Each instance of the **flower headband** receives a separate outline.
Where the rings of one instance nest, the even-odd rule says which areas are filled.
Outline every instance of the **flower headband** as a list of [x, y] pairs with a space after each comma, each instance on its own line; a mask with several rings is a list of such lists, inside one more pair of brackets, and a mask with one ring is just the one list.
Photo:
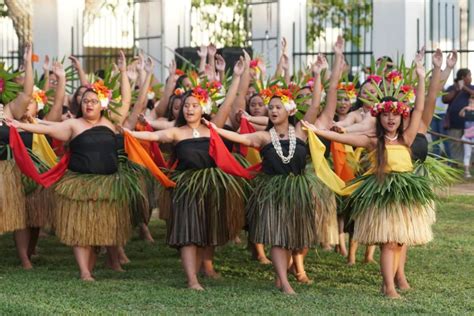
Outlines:
[[37, 87], [38, 86], [34, 86], [32, 96], [34, 100], [37, 104], [38, 106], [38, 110], [42, 110], [47, 103], [48, 102], [48, 98], [45, 92]]
[[297, 107], [290, 89], [285, 89], [281, 88], [276, 85], [271, 86], [271, 87], [264, 89], [260, 92], [260, 96], [261, 96], [264, 102], [264, 104], [268, 106], [268, 105], [273, 97], [277, 97], [280, 98], [287, 112], [292, 113], [295, 109], [296, 111]]
[[349, 83], [345, 82], [340, 82], [337, 87], [337, 90], [342, 90], [346, 95], [349, 99], [351, 103], [355, 103], [357, 99], [357, 93], [356, 88], [354, 83], [350, 82]]
[[194, 98], [198, 99], [199, 103], [201, 106], [204, 113], [205, 114], [209, 115], [212, 111], [212, 104], [211, 99], [207, 90], [199, 86], [192, 89], [191, 96], [196, 97]]
[[111, 101], [112, 97], [112, 90], [111, 90], [106, 86], [105, 86], [103, 81], [101, 80], [97, 80], [97, 81], [90, 85], [89, 88], [93, 90], [97, 95], [99, 99], [101, 105], [101, 109], [103, 110], [108, 108], [109, 102]]
[[397, 70], [392, 70], [392, 71], [388, 73], [386, 77], [388, 81], [394, 85], [395, 87], [399, 87], [401, 83], [403, 78], [401, 73]]
[[386, 101], [375, 104], [372, 108], [371, 111], [371, 115], [375, 117], [382, 113], [391, 113], [395, 114], [402, 115], [403, 118], [407, 118], [409, 116], [410, 112], [410, 107], [404, 103], [399, 101]]

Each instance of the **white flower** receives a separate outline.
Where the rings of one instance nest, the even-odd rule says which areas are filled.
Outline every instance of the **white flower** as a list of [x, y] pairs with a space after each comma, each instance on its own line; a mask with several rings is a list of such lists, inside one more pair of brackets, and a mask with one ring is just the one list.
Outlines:
[[286, 112], [291, 112], [297, 108], [296, 105], [296, 104], [293, 100], [289, 100], [288, 102], [284, 104], [285, 108], [288, 111]]
[[109, 103], [109, 99], [107, 98], [104, 98], [100, 99], [101, 108], [102, 110], [107, 109]]
[[212, 103], [210, 99], [208, 100], [207, 100], [206, 104], [202, 105], [202, 111], [203, 109], [204, 114], [210, 115], [212, 111]]
[[147, 99], [149, 100], [153, 100], [155, 96], [155, 92], [153, 91], [149, 91], [147, 94]]

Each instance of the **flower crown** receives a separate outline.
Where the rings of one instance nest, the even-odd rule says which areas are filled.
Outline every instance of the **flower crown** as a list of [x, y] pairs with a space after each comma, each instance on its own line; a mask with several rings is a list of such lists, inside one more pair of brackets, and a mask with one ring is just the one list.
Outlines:
[[32, 96], [34, 100], [37, 104], [38, 106], [38, 110], [42, 110], [44, 107], [48, 102], [48, 98], [45, 91], [40, 89], [36, 86], [34, 86]]
[[346, 94], [346, 95], [349, 99], [351, 103], [355, 103], [357, 99], [357, 93], [355, 85], [353, 82], [340, 82], [337, 87], [337, 90], [341, 91]]
[[374, 105], [371, 110], [371, 115], [375, 117], [381, 114], [382, 113], [391, 113], [395, 114], [402, 115], [403, 118], [407, 118], [410, 114], [410, 107], [403, 102], [397, 101], [384, 101]]
[[295, 103], [293, 95], [290, 89], [282, 88], [277, 85], [273, 85], [268, 88], [264, 89], [260, 91], [260, 95], [262, 98], [265, 105], [268, 106], [268, 105], [273, 97], [277, 97], [280, 98], [286, 110], [290, 113], [297, 109], [296, 103]]
[[101, 80], [97, 80], [88, 87], [93, 90], [97, 95], [99, 99], [101, 106], [102, 110], [107, 109], [110, 102], [112, 98], [112, 90], [111, 90], [106, 86], [105, 86], [103, 81]]
[[199, 86], [192, 88], [191, 96], [195, 97], [199, 102], [203, 110], [204, 114], [208, 114], [207, 115], [211, 114], [212, 110], [212, 103], [211, 99], [207, 90]]

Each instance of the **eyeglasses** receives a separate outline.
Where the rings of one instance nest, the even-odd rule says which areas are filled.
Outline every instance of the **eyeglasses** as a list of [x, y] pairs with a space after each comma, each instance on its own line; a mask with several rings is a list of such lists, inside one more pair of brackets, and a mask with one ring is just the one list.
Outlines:
[[83, 99], [82, 102], [82, 104], [90, 104], [95, 105], [99, 104], [99, 100], [97, 99]]

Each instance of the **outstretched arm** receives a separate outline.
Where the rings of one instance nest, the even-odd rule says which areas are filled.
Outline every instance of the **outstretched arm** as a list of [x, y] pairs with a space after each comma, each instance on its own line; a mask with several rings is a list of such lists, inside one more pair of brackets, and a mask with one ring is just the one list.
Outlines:
[[127, 74], [127, 70], [126, 59], [123, 51], [120, 51], [119, 59], [118, 62], [118, 66], [120, 73], [121, 104], [121, 106], [117, 109], [118, 115], [115, 113], [111, 113], [112, 120], [116, 122], [120, 125], [122, 125], [128, 114], [129, 109], [131, 101], [131, 91], [129, 79]]
[[443, 57], [441, 50], [437, 49], [432, 58], [433, 68], [432, 74], [430, 82], [427, 97], [426, 95], [425, 105], [419, 130], [418, 132], [425, 134], [430, 126], [432, 120], [436, 105], [436, 98], [442, 87], [441, 78], [441, 68]]
[[318, 125], [323, 127], [327, 129], [333, 120], [337, 104], [337, 88], [342, 72], [344, 60], [343, 53], [344, 45], [344, 41], [341, 36], [338, 36], [337, 40], [334, 47], [335, 58], [331, 75], [329, 87], [326, 100], [327, 100], [325, 108], [318, 119]]
[[219, 127], [223, 127], [228, 117], [231, 110], [236, 97], [240, 81], [240, 77], [244, 71], [244, 62], [242, 56], [234, 67], [234, 71], [231, 85], [223, 103], [219, 108], [218, 113], [211, 121]]
[[417, 54], [415, 58], [416, 68], [416, 73], [418, 77], [418, 84], [416, 92], [416, 97], [415, 106], [412, 112], [410, 122], [408, 127], [404, 133], [404, 138], [406, 145], [411, 146], [414, 140], [419, 129], [424, 109], [425, 97], [425, 72], [423, 64], [423, 54]]
[[23, 123], [15, 120], [7, 120], [7, 125], [15, 127], [15, 128], [24, 130], [28, 132], [39, 134], [45, 134], [50, 136], [60, 141], [66, 142], [70, 140], [72, 136], [72, 129], [71, 120], [64, 121], [64, 122], [46, 125], [40, 124]]
[[153, 71], [153, 63], [152, 58], [148, 57], [145, 63], [144, 67], [146, 74], [144, 83], [141, 85], [139, 93], [138, 98], [133, 107], [132, 111], [125, 121], [125, 127], [130, 128], [128, 129], [133, 129], [137, 123], [138, 117], [145, 109], [147, 101], [147, 95], [148, 89], [150, 85]]
[[213, 128], [216, 130], [219, 135], [233, 142], [241, 144], [247, 146], [257, 148], [261, 147], [265, 141], [265, 136], [267, 132], [258, 132], [246, 134], [241, 134], [231, 131], [226, 130], [218, 127], [213, 123], [211, 123], [203, 119], [204, 124], [208, 125], [212, 124]]
[[321, 136], [329, 140], [349, 145], [357, 147], [371, 148], [371, 141], [369, 137], [365, 135], [343, 134], [331, 131], [319, 129], [314, 125], [306, 121], [302, 121], [303, 126], [307, 128], [309, 132], [313, 132], [320, 136]]
[[63, 101], [65, 96], [66, 76], [64, 69], [62, 64], [58, 62], [54, 62], [52, 70], [58, 79], [58, 83], [56, 89], [54, 102], [52, 107], [45, 117], [45, 120], [60, 122], [61, 121]]
[[152, 132], [144, 131], [140, 132], [136, 131], [132, 131], [125, 129], [123, 130], [126, 130], [134, 137], [141, 140], [149, 141], [153, 141], [163, 143], [170, 143], [174, 141], [175, 140], [176, 132], [176, 128], [172, 128], [168, 129], [159, 131]]
[[[5, 112], [6, 117], [11, 117], [18, 120], [22, 118], [25, 113], [29, 103], [31, 101], [33, 90], [33, 80], [32, 57], [32, 48], [31, 43], [25, 44], [24, 62], [25, 74], [23, 88], [23, 92], [20, 93], [13, 102], [10, 102], [7, 106]], [[9, 116], [9, 112], [12, 114]]]

